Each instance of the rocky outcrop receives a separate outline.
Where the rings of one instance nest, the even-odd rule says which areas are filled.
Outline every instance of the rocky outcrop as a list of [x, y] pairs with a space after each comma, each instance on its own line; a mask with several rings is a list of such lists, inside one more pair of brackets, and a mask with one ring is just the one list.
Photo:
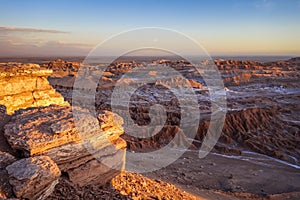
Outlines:
[[46, 69], [41, 69], [38, 64], [31, 64], [9, 63], [1, 63], [0, 66], [0, 104], [6, 106], [7, 112], [8, 114], [12, 114], [16, 110], [23, 108], [45, 106], [52, 104], [63, 105], [68, 105], [68, 103], [64, 101], [64, 98], [52, 88], [47, 79], [50, 74], [52, 74], [52, 70]]
[[47, 66], [47, 68], [52, 69], [54, 71], [66, 71], [70, 73], [71, 72], [77, 72], [79, 70], [80, 66], [81, 63], [79, 62], [70, 62], [59, 59], [57, 59], [57, 60], [49, 62]]
[[[72, 108], [67, 106], [65, 107], [53, 105], [47, 107], [31, 108], [17, 111], [12, 117], [11, 121], [5, 126], [5, 136], [13, 149], [25, 157], [36, 156], [48, 156], [59, 166], [60, 170], [67, 173], [71, 181], [81, 186], [92, 184], [104, 184], [123, 169], [124, 165], [126, 142], [119, 137], [123, 132], [122, 124], [123, 122], [122, 118], [108, 111], [104, 111], [99, 114], [98, 119], [93, 117], [88, 111], [77, 107]], [[76, 121], [73, 114], [76, 111]]]
[[36, 157], [28, 158], [17, 161], [10, 165], [6, 167], [9, 177], [9, 182], [12, 186], [16, 197], [24, 199], [44, 199], [50, 195], [53, 191], [55, 186], [58, 182], [58, 180], [61, 174], [60, 170], [57, 166], [49, 157], [45, 156], [38, 156]]
[[[123, 119], [107, 111], [100, 112], [98, 118], [93, 117], [89, 112], [78, 107], [70, 108], [64, 98], [53, 89], [48, 82], [47, 77], [52, 74], [53, 70], [59, 73], [62, 70], [69, 74], [77, 71], [79, 66], [74, 66], [61, 61], [57, 61], [42, 69], [38, 64], [25, 64], [11, 63], [1, 64], [0, 69], [0, 85], [3, 89], [0, 93], [0, 104], [2, 104], [0, 110], [0, 140], [1, 148], [9, 153], [1, 153], [0, 157], [1, 163], [1, 181], [0, 188], [1, 197], [6, 198], [13, 197], [12, 187], [16, 197], [34, 199], [43, 198], [49, 194], [53, 189], [57, 181], [49, 178], [49, 182], [41, 180], [48, 174], [44, 166], [44, 158], [48, 159], [59, 168], [59, 177], [61, 171], [68, 175], [69, 180], [75, 184], [82, 186], [93, 184], [104, 184], [113, 177], [119, 173], [124, 167], [126, 142], [119, 137], [124, 132], [122, 127]], [[22, 160], [16, 161], [15, 157], [9, 154], [11, 153], [18, 156]], [[77, 121], [72, 113], [77, 112]], [[26, 168], [33, 173], [27, 173]], [[5, 167], [10, 164], [5, 171]], [[8, 174], [10, 178], [8, 183]]]

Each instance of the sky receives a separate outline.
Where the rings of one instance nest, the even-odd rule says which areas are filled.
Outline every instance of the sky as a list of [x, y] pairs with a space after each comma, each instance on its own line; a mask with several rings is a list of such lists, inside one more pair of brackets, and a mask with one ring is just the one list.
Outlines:
[[[208, 0], [204, 1], [198, 0], [181, 1], [173, 0], [168, 1], [146, 0], [117, 1], [113, 0], [94, 1], [90, 0], [85, 1], [73, 0], [58, 1], [54, 0], [49, 1], [27, 0], [0, 0], [0, 57], [29, 56], [85, 56], [98, 44], [123, 31], [144, 27], [160, 27], [178, 31], [192, 38], [202, 45], [209, 54], [216, 55], [300, 55], [300, 0]], [[122, 47], [114, 46], [112, 51]]]

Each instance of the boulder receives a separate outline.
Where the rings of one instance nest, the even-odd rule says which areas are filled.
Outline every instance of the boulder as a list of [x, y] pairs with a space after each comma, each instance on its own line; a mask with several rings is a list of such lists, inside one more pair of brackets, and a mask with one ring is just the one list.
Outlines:
[[14, 193], [18, 198], [31, 199], [44, 199], [52, 193], [56, 184], [57, 184], [61, 173], [58, 167], [49, 157], [45, 156], [38, 156], [36, 157], [26, 158], [15, 162], [12, 164], [6, 167], [8, 173], [9, 179], [9, 183], [12, 185]]

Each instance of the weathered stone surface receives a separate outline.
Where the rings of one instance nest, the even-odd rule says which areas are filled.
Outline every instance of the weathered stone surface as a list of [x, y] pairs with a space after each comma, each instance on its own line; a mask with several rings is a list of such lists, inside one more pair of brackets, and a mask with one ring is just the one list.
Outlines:
[[100, 159], [108, 155], [112, 156], [120, 150], [126, 149], [126, 142], [119, 138], [113, 141], [108, 140], [105, 136], [100, 137], [94, 136], [80, 143], [72, 143], [56, 147], [48, 150], [42, 153], [42, 154], [50, 157], [58, 164], [60, 169], [64, 171], [78, 167], [84, 163], [94, 159]]
[[12, 155], [6, 152], [1, 152], [0, 150], [0, 169], [4, 169], [7, 166], [16, 161], [16, 158]]
[[0, 104], [5, 105], [7, 109], [7, 114], [12, 114], [16, 110], [20, 108], [35, 107], [40, 106], [44, 106], [52, 104], [63, 105], [68, 105], [68, 102], [65, 102], [63, 97], [52, 88], [47, 79], [50, 74], [52, 74], [52, 70], [46, 69], [41, 69], [38, 64], [31, 64], [9, 63], [0, 63]]
[[[58, 148], [65, 152], [69, 151], [65, 158], [75, 157], [81, 154], [85, 151], [84, 144], [87, 142], [95, 148], [100, 147], [102, 148], [107, 146], [109, 141], [113, 142], [115, 140], [123, 133], [123, 129], [120, 124], [123, 120], [109, 112], [105, 112], [99, 117], [101, 125], [100, 127], [97, 119], [91, 116], [89, 112], [78, 107], [73, 107], [73, 112], [76, 112], [79, 119], [76, 128], [71, 107], [64, 107], [53, 105], [47, 107], [31, 108], [17, 111], [13, 116], [10, 122], [5, 127], [5, 135], [12, 148], [23, 152], [25, 156], [30, 156], [43, 154], [49, 150], [49, 156], [53, 151], [53, 160], [59, 163], [59, 160], [55, 159], [59, 153]], [[117, 118], [117, 122], [113, 120]], [[53, 150], [49, 149], [56, 148]]]
[[55, 186], [58, 182], [59, 176], [60, 178], [61, 173], [58, 167], [49, 157], [45, 156], [36, 156], [38, 157], [33, 157], [19, 160], [10, 165], [6, 167], [9, 177], [9, 182], [12, 186], [15, 194], [18, 198], [37, 199], [44, 199], [51, 194]]
[[[95, 184], [103, 184], [116, 175], [118, 170], [124, 169], [125, 155], [126, 142], [119, 137], [124, 132], [122, 126], [123, 122], [122, 118], [108, 111], [104, 111], [99, 114], [98, 119], [92, 116], [88, 111], [78, 107], [65, 107], [52, 105], [47, 107], [31, 108], [17, 111], [12, 117], [11, 121], [5, 126], [5, 136], [13, 149], [22, 153], [25, 157], [40, 155], [48, 156], [59, 166], [60, 170], [68, 173], [71, 180], [75, 183], [80, 185]], [[109, 161], [108, 167], [102, 164]]]
[[13, 191], [11, 185], [9, 183], [8, 175], [6, 170], [4, 169], [0, 169], [0, 199], [6, 199], [14, 197]]
[[4, 134], [12, 148], [15, 150], [21, 151], [23, 155], [27, 157], [40, 154], [45, 151], [51, 148], [66, 144], [72, 142], [79, 142], [80, 138], [75, 128], [71, 111], [71, 107], [64, 107], [52, 105], [47, 107], [31, 108], [23, 110], [18, 110], [13, 116], [11, 120], [5, 127], [5, 132]]
[[67, 172], [71, 181], [76, 184], [80, 186], [89, 185], [102, 185], [108, 182], [114, 177], [118, 174], [120, 173], [120, 171], [124, 169], [125, 157], [125, 150], [120, 149], [118, 150], [110, 152], [109, 151], [110, 154], [101, 157], [100, 155], [96, 155], [97, 159], [93, 159], [83, 164], [76, 168], [68, 170]]

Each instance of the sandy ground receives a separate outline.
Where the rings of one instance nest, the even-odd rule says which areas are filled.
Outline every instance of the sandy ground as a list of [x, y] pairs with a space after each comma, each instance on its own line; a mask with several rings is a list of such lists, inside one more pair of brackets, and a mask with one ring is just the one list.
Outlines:
[[[202, 159], [198, 158], [198, 151], [191, 151], [185, 153], [180, 159], [167, 167], [157, 171], [145, 174], [144, 175], [148, 177], [158, 179], [172, 183], [189, 192], [195, 195], [204, 197], [210, 199], [219, 199], [216, 195], [216, 191], [220, 191], [219, 194], [233, 195], [229, 199], [235, 196], [238, 198], [275, 198], [274, 194], [281, 194], [281, 198], [284, 199], [288, 196], [294, 195], [294, 199], [300, 199], [300, 166], [289, 166], [288, 163], [283, 163], [282, 161], [262, 155], [256, 154], [243, 154], [240, 156], [227, 156], [211, 153], [206, 157]], [[287, 195], [288, 193], [297, 191], [295, 193]], [[214, 191], [211, 195], [209, 191]]]

